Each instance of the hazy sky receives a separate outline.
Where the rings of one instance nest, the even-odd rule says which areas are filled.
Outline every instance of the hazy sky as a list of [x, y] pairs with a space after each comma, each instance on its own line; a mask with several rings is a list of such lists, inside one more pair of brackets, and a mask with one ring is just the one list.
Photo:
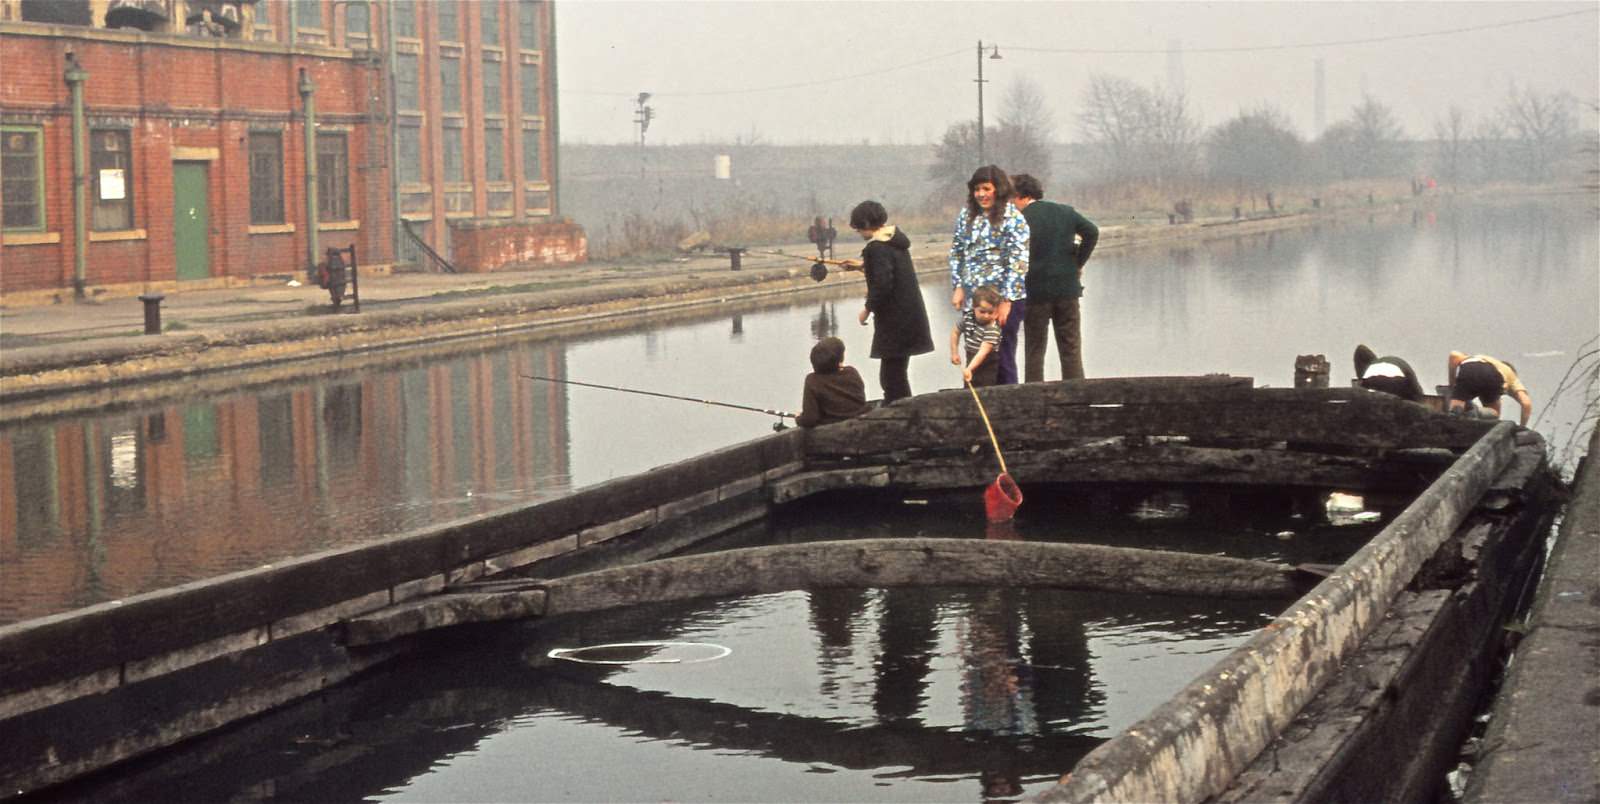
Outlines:
[[1172, 44], [1182, 49], [1180, 76], [1192, 110], [1207, 127], [1265, 103], [1279, 107], [1307, 137], [1313, 134], [1315, 60], [1325, 63], [1326, 123], [1345, 118], [1365, 92], [1391, 107], [1411, 135], [1429, 135], [1435, 119], [1452, 104], [1468, 110], [1470, 120], [1503, 104], [1509, 85], [1570, 93], [1583, 104], [1580, 123], [1594, 128], [1600, 82], [1600, 2], [989, 2], [906, 0], [831, 2], [562, 0], [556, 5], [561, 135], [566, 142], [622, 142], [635, 140], [634, 99], [640, 91], [652, 92], [656, 114], [646, 140], [660, 144], [716, 141], [925, 143], [936, 140], [951, 122], [976, 118], [976, 41], [998, 45], [1001, 60], [984, 59], [986, 121], [997, 118], [1010, 83], [1025, 75], [1042, 90], [1062, 141], [1079, 139], [1073, 114], [1090, 72], [1122, 76], [1147, 86], [1167, 85]]

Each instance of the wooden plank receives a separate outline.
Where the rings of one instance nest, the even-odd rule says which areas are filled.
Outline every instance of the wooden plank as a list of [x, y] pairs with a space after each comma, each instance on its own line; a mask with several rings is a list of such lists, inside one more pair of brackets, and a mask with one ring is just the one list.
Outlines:
[[550, 580], [537, 585], [547, 592], [547, 617], [651, 603], [698, 598], [749, 595], [810, 588], [924, 586], [976, 586], [1040, 587], [1251, 598], [1294, 595], [1297, 587], [1290, 568], [1270, 563], [1205, 555], [1081, 544], [949, 539], [868, 539], [769, 546], [679, 557]]
[[[1031, 446], [1039, 448], [1113, 436], [1167, 437], [1184, 436], [1197, 440], [1235, 439], [1369, 449], [1442, 447], [1458, 451], [1467, 449], [1494, 424], [1473, 419], [1437, 415], [1392, 396], [1353, 389], [1257, 389], [1222, 399], [1158, 399], [1147, 402], [1084, 402], [1062, 399], [1049, 384], [1024, 384], [1019, 392], [987, 394], [984, 404], [1004, 452]], [[903, 402], [850, 421], [815, 430], [806, 444], [808, 460], [850, 458], [865, 460], [917, 445], [967, 445], [987, 442], [987, 436], [971, 399], [946, 392]]]

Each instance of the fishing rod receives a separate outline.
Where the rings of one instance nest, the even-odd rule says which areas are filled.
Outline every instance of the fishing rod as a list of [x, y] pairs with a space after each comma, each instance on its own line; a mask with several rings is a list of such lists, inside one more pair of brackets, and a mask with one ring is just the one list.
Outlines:
[[796, 414], [784, 411], [737, 404], [658, 392], [541, 376], [522, 374], [523, 378], [527, 379], [609, 390], [705, 404], [761, 413], [789, 419], [796, 419]]
[[828, 265], [838, 266], [848, 271], [862, 271], [863, 267], [860, 263], [850, 261], [784, 253], [784, 252], [744, 248], [743, 252], [796, 259], [812, 263], [809, 275], [815, 282], [821, 282], [829, 276]]

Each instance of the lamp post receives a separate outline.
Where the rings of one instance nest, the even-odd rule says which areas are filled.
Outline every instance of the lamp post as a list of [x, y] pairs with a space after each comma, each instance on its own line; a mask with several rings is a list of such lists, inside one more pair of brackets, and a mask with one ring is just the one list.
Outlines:
[[[979, 166], [986, 165], [985, 150], [985, 126], [983, 108], [983, 86], [986, 82], [983, 76], [984, 46], [980, 39], [977, 43], [977, 96], [978, 105], [977, 130], [978, 160]], [[998, 46], [993, 44], [991, 54], [987, 57], [992, 60], [998, 60], [1002, 58], [998, 52]]]
[[654, 108], [647, 104], [653, 94], [648, 92], [639, 92], [636, 100], [637, 108], [635, 122], [639, 127], [639, 144], [641, 179], [645, 178], [645, 134], [654, 115]]

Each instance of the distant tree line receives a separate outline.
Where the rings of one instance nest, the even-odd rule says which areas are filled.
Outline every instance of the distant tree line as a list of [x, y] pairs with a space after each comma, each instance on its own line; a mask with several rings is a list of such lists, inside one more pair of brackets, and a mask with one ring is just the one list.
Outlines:
[[[1246, 110], [1208, 129], [1196, 119], [1183, 94], [1110, 75], [1094, 74], [1077, 105], [1075, 131], [1092, 156], [1092, 180], [1169, 193], [1203, 182], [1230, 187], [1243, 196], [1301, 183], [1427, 175], [1448, 182], [1524, 181], [1545, 182], [1581, 173], [1595, 134], [1579, 130], [1577, 101], [1570, 95], [1513, 87], [1497, 106], [1475, 116], [1456, 106], [1435, 122], [1431, 140], [1412, 138], [1389, 107], [1369, 95], [1312, 141], [1301, 138], [1282, 111], [1269, 105]], [[985, 130], [986, 162], [1047, 178], [1050, 172], [1049, 142], [1057, 137], [1041, 90], [1025, 79], [1013, 85], [1004, 99], [998, 124]], [[945, 187], [963, 182], [977, 164], [976, 125], [968, 121], [951, 125], [936, 148], [929, 176]]]

